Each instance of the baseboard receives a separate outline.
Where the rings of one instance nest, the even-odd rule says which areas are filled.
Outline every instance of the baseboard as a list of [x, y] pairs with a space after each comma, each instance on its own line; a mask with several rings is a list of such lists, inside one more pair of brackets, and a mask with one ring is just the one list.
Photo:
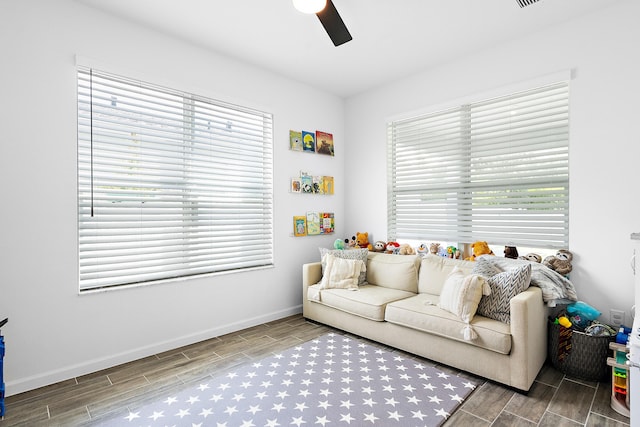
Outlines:
[[205, 330], [138, 348], [101, 358], [70, 366], [29, 377], [6, 382], [6, 396], [10, 396], [59, 382], [105, 369], [152, 355], [226, 334], [238, 331], [300, 313], [302, 312], [302, 304], [282, 310]]

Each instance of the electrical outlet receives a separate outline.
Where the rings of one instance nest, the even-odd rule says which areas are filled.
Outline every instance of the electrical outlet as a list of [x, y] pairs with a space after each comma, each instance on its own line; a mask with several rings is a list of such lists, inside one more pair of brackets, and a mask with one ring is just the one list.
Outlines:
[[615, 326], [620, 326], [624, 324], [625, 318], [625, 312], [621, 310], [610, 309], [610, 323]]

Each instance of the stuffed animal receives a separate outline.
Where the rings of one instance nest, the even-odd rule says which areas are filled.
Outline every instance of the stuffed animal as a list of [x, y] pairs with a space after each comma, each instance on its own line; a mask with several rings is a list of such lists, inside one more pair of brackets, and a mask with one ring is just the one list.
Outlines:
[[460, 257], [460, 252], [456, 247], [452, 246], [448, 246], [446, 249], [446, 257], [454, 259], [459, 259]]
[[517, 259], [527, 260], [532, 262], [541, 263], [542, 261], [542, 259], [540, 255], [533, 253], [528, 253], [527, 255], [521, 256]]
[[491, 255], [495, 255], [490, 248], [486, 241], [476, 241], [471, 245], [473, 254], [465, 260], [475, 261], [477, 257], [487, 254]]
[[504, 254], [505, 258], [516, 259], [519, 257], [517, 249], [515, 246], [505, 246], [504, 250]]
[[542, 264], [562, 275], [566, 275], [572, 271], [572, 266], [571, 262], [573, 258], [573, 254], [569, 250], [560, 249], [555, 255], [546, 257], [543, 261]]
[[439, 251], [440, 247], [440, 243], [431, 243], [429, 247], [429, 252], [432, 254], [437, 255]]
[[349, 240], [349, 238], [345, 238], [344, 241], [345, 245], [345, 249], [351, 249], [356, 248], [356, 236], [352, 236]]
[[388, 242], [386, 246], [386, 253], [391, 254], [397, 254], [400, 245], [396, 242]]
[[398, 249], [398, 254], [401, 255], [415, 255], [416, 253], [413, 247], [412, 247], [408, 244], [401, 244]]
[[428, 253], [431, 252], [425, 243], [421, 243], [418, 248], [417, 251], [420, 256], [424, 256]]
[[334, 242], [334, 249], [343, 250], [344, 250], [345, 246], [345, 242], [341, 239], [336, 239]]
[[357, 247], [361, 248], [365, 248], [371, 250], [373, 249], [373, 246], [369, 243], [368, 238], [368, 232], [364, 232], [364, 233], [357, 232], [356, 235], [356, 243]]
[[375, 252], [384, 252], [386, 249], [386, 242], [382, 241], [376, 241], [373, 247], [372, 251]]

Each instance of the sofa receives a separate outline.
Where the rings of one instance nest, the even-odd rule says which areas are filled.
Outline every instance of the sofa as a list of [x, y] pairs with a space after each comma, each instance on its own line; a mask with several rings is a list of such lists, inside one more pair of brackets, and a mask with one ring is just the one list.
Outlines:
[[[434, 255], [401, 255], [366, 252], [363, 259], [357, 286], [326, 286], [329, 272], [323, 272], [323, 262], [303, 263], [303, 316], [307, 319], [334, 327], [354, 334], [503, 384], [524, 392], [529, 390], [545, 361], [547, 354], [547, 310], [539, 287], [529, 285], [506, 301], [508, 320], [497, 320], [476, 313], [466, 317], [442, 307], [441, 295], [446, 284], [448, 289], [454, 272], [470, 278], [478, 266], [477, 262], [446, 258]], [[482, 298], [488, 298], [483, 290]]]

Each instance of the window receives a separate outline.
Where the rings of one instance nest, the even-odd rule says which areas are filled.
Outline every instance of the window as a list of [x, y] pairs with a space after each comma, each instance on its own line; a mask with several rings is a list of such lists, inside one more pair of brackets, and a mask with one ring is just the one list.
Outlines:
[[388, 235], [390, 239], [432, 240], [467, 243], [480, 240], [495, 244], [544, 248], [568, 247], [569, 195], [569, 128], [568, 83], [563, 82], [511, 95], [470, 104], [431, 114], [395, 121], [388, 124]]
[[148, 282], [165, 279], [273, 265], [272, 115], [265, 113], [81, 67], [78, 71], [78, 208], [79, 278], [81, 291]]

